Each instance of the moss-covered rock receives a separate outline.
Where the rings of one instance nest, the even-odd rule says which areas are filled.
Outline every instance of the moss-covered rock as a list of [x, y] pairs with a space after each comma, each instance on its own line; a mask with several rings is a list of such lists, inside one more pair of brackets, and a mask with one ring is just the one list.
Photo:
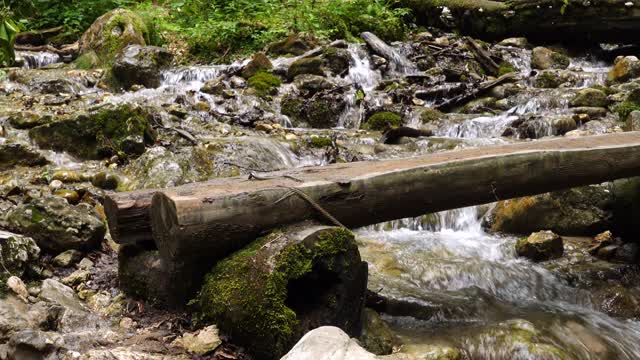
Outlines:
[[364, 310], [362, 334], [359, 339], [363, 347], [370, 352], [377, 355], [388, 355], [393, 353], [394, 347], [399, 346], [399, 341], [387, 324], [376, 311], [367, 308]]
[[279, 87], [282, 83], [279, 77], [268, 72], [260, 71], [248, 78], [248, 86], [253, 89], [254, 89], [257, 95], [263, 97], [270, 95], [276, 95]]
[[520, 256], [527, 258], [534, 261], [544, 261], [561, 257], [564, 251], [562, 238], [558, 235], [550, 231], [541, 231], [536, 233], [532, 233], [529, 237], [521, 238], [516, 244], [516, 253]]
[[307, 126], [314, 128], [331, 128], [337, 126], [341, 115], [347, 107], [347, 103], [342, 94], [332, 93], [318, 94], [308, 99], [304, 99], [291, 95], [285, 96], [281, 102], [281, 110], [282, 114], [288, 116], [294, 126], [303, 127]]
[[304, 74], [310, 74], [315, 75], [324, 76], [324, 69], [323, 65], [324, 63], [321, 57], [312, 57], [308, 58], [303, 58], [297, 60], [291, 64], [288, 70], [287, 77], [292, 81], [296, 76]]
[[362, 126], [363, 128], [372, 130], [381, 131], [388, 128], [393, 127], [398, 127], [402, 125], [402, 117], [396, 113], [390, 112], [380, 112], [371, 116]]
[[29, 131], [29, 135], [40, 147], [60, 151], [65, 151], [84, 159], [98, 159], [111, 156], [115, 154], [123, 157], [141, 155], [144, 151], [146, 145], [154, 142], [155, 136], [151, 126], [152, 115], [148, 109], [129, 105], [121, 105], [119, 106], [109, 106], [94, 112], [81, 114], [74, 117], [36, 127]]
[[79, 42], [79, 48], [80, 56], [94, 51], [101, 65], [106, 65], [111, 64], [117, 54], [129, 45], [145, 45], [149, 43], [149, 32], [143, 19], [138, 15], [130, 10], [120, 9], [115, 9], [99, 17], [83, 35]]
[[246, 65], [244, 67], [241, 72], [243, 78], [248, 79], [260, 72], [265, 72], [269, 71], [274, 68], [271, 62], [264, 53], [255, 53], [250, 62]]
[[145, 249], [143, 246], [125, 245], [120, 248], [118, 254], [118, 275], [119, 287], [128, 295], [144, 299], [156, 305], [160, 306], [165, 305], [167, 294], [163, 292], [166, 287], [165, 282], [168, 277], [166, 267], [164, 267], [158, 251]]
[[534, 86], [538, 88], [557, 88], [564, 84], [573, 85], [577, 83], [579, 79], [573, 72], [565, 70], [543, 70], [538, 74], [534, 80]]
[[160, 86], [161, 82], [161, 70], [165, 68], [172, 62], [173, 56], [168, 50], [160, 47], [151, 46], [129, 45], [119, 53], [112, 67], [112, 74], [114, 78], [124, 89], [128, 89], [135, 85], [142, 85], [148, 88], [156, 88]]
[[623, 102], [618, 104], [613, 107], [613, 111], [615, 111], [619, 116], [619, 120], [622, 121], [627, 121], [628, 118], [631, 113], [635, 111], [640, 111], [640, 103], [631, 101], [625, 101]]
[[517, 234], [526, 234], [544, 229], [550, 230], [563, 235], [582, 235], [591, 236], [611, 228], [612, 224], [612, 213], [610, 208], [611, 196], [605, 187], [589, 186], [534, 196], [502, 201], [497, 204], [491, 216], [492, 220], [491, 229], [495, 231]]
[[[0, 284], [3, 285], [6, 280], [12, 275], [20, 277], [24, 274], [25, 270], [39, 258], [40, 254], [40, 249], [32, 238], [4, 231], [0, 231], [0, 258], [3, 268], [0, 272]], [[5, 270], [9, 271], [9, 275]]]
[[323, 50], [323, 56], [325, 63], [326, 68], [330, 70], [333, 74], [340, 75], [346, 74], [349, 70], [352, 60], [351, 55], [348, 50], [340, 48], [333, 47], [329, 46]]
[[7, 221], [9, 228], [15, 231], [32, 237], [43, 250], [56, 254], [70, 249], [85, 250], [95, 248], [102, 240], [106, 231], [105, 225], [100, 219], [98, 214], [93, 208], [86, 204], [72, 206], [63, 198], [53, 196], [33, 200], [29, 203], [18, 206], [8, 214]]
[[596, 89], [591, 88], [587, 88], [579, 91], [570, 102], [570, 107], [606, 107], [609, 103], [607, 96], [603, 91]]
[[324, 148], [331, 147], [333, 143], [332, 139], [328, 137], [318, 136], [313, 136], [315, 137], [311, 137], [308, 141], [309, 146], [313, 148]]
[[532, 68], [542, 70], [555, 69], [566, 69], [570, 64], [570, 60], [567, 56], [543, 47], [535, 47], [532, 52]]
[[352, 232], [339, 228], [316, 227], [297, 230], [276, 231], [219, 262], [206, 277], [197, 301], [205, 320], [214, 322], [237, 343], [245, 347], [259, 359], [279, 359], [309, 330], [326, 325], [338, 326], [352, 335], [357, 335], [360, 330], [360, 320], [366, 285], [366, 265], [362, 263]]
[[489, 112], [496, 107], [496, 103], [497, 99], [492, 97], [487, 97], [483, 98], [477, 99], [468, 103], [461, 108], [459, 112], [465, 114], [480, 114]]
[[4, 170], [12, 168], [16, 166], [39, 166], [48, 164], [50, 162], [45, 158], [39, 152], [24, 144], [0, 144], [0, 170]]
[[303, 35], [299, 33], [293, 33], [288, 35], [285, 39], [278, 41], [270, 45], [268, 49], [268, 53], [276, 55], [292, 55], [297, 56], [301, 55], [310, 50], [316, 45], [316, 41], [311, 37]]
[[10, 125], [18, 129], [28, 129], [51, 122], [53, 117], [49, 114], [42, 113], [31, 111], [15, 111], [8, 114], [7, 120]]
[[563, 135], [570, 131], [577, 129], [577, 124], [575, 120], [573, 118], [569, 117], [565, 117], [565, 118], [556, 119], [552, 124], [553, 130], [554, 130], [554, 134], [559, 135]]
[[424, 108], [421, 113], [420, 115], [420, 119], [423, 124], [426, 124], [432, 122], [437, 121], [445, 117], [445, 114], [437, 110], [430, 108]]

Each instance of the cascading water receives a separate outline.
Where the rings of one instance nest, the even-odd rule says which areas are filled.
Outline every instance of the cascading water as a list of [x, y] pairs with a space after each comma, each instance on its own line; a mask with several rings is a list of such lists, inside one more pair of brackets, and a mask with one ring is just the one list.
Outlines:
[[[514, 248], [516, 238], [490, 235], [482, 230], [478, 206], [439, 213], [416, 219], [409, 219], [361, 229], [357, 233], [364, 259], [370, 263], [369, 289], [379, 289], [386, 296], [419, 304], [434, 309], [431, 320], [386, 316], [407, 346], [405, 351], [417, 353], [427, 345], [448, 344], [462, 349], [473, 359], [546, 359], [549, 357], [537, 357], [533, 346], [555, 346], [572, 359], [640, 359], [640, 343], [634, 340], [640, 338], [640, 323], [633, 321], [619, 321], [593, 309], [588, 292], [571, 287], [563, 280], [542, 266], [516, 257]], [[522, 326], [531, 328], [536, 344], [529, 344], [523, 340]]]
[[20, 51], [16, 51], [16, 57], [23, 59], [23, 67], [29, 69], [34, 69], [43, 67], [49, 65], [62, 62], [63, 58], [59, 55], [54, 53], [48, 52], [40, 52]]

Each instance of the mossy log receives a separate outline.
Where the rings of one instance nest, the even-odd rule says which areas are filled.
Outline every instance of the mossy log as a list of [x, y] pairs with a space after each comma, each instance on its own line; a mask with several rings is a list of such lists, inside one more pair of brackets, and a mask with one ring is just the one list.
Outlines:
[[[400, 5], [413, 9], [419, 23], [432, 26], [452, 25], [462, 32], [476, 37], [494, 40], [512, 36], [527, 36], [530, 40], [547, 41], [567, 40], [575, 43], [576, 41], [595, 42], [638, 43], [637, 33], [640, 29], [640, 4], [623, 0], [601, 0], [585, 1], [569, 0], [565, 6], [565, 0], [513, 0], [501, 1], [479, 0], [402, 0]], [[450, 8], [452, 19], [445, 20], [441, 18], [443, 7]]]
[[329, 325], [339, 327], [352, 336], [358, 336], [361, 329], [361, 319], [365, 298], [367, 279], [367, 264], [362, 262], [353, 234], [347, 229], [323, 226], [312, 223], [304, 223], [275, 231], [219, 262], [206, 277], [197, 300], [203, 319], [217, 324], [225, 334], [229, 335], [234, 343], [244, 346], [258, 359], [279, 359], [307, 332], [317, 327]]

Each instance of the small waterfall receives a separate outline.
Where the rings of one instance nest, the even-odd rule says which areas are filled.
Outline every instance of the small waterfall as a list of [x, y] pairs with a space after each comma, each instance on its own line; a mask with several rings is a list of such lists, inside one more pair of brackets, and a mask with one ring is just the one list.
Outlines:
[[496, 116], [485, 116], [467, 120], [460, 124], [457, 124], [449, 128], [442, 136], [457, 138], [496, 138], [501, 136], [507, 126], [519, 118], [509, 113]]
[[34, 69], [43, 67], [51, 64], [63, 62], [63, 58], [59, 55], [51, 52], [42, 52], [20, 51], [16, 51], [16, 57], [24, 59], [23, 67], [29, 69]]
[[182, 68], [178, 68], [167, 70], [162, 73], [162, 85], [185, 85], [191, 83], [202, 83], [217, 78], [224, 72], [229, 69], [230, 66], [226, 65], [221, 65], [215, 66], [198, 66]]
[[366, 228], [371, 231], [385, 231], [405, 229], [416, 231], [445, 232], [448, 231], [457, 231], [476, 234], [484, 234], [481, 224], [481, 218], [478, 206], [474, 206], [424, 215], [419, 217], [396, 220], [374, 225]]
[[366, 92], [374, 90], [379, 84], [382, 79], [382, 76], [379, 71], [373, 69], [369, 58], [365, 51], [360, 46], [356, 45], [350, 44], [348, 50], [352, 58], [353, 63], [349, 70], [348, 76], [345, 78], [349, 81]]

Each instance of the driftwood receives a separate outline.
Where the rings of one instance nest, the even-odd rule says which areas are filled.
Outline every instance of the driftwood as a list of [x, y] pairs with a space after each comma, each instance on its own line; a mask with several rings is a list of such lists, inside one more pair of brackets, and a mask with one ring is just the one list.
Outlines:
[[61, 48], [57, 48], [50, 45], [42, 45], [38, 46], [26, 45], [14, 45], [15, 50], [22, 51], [42, 52], [44, 51], [51, 52], [57, 54], [61, 56], [74, 56], [78, 54], [79, 49], [77, 41], [76, 43], [62, 46]]
[[496, 76], [499, 71], [499, 65], [495, 63], [488, 52], [486, 51], [472, 39], [466, 36], [464, 40], [468, 46], [470, 50], [474, 53], [476, 59], [485, 70], [491, 75]]
[[417, 68], [413, 63], [382, 40], [372, 33], [368, 32], [363, 32], [361, 37], [373, 52], [387, 60], [391, 66], [395, 66], [394, 70], [404, 73], [408, 73], [417, 72]]
[[[570, 1], [566, 7], [562, 0], [515, 0], [501, 1], [479, 0], [401, 0], [401, 5], [412, 9], [417, 18], [418, 23], [429, 26], [445, 26], [452, 25], [464, 34], [491, 40], [497, 40], [512, 36], [524, 36], [534, 41], [565, 40], [573, 42], [580, 41], [592, 43], [604, 42], [615, 43], [636, 43], [640, 41], [637, 35], [640, 30], [640, 3], [623, 0], [584, 1]], [[451, 13], [451, 19], [442, 20], [442, 7], [447, 7]]]
[[460, 106], [480, 96], [495, 87], [504, 83], [514, 80], [517, 76], [513, 73], [508, 73], [494, 80], [483, 83], [479, 86], [466, 93], [461, 94], [442, 103], [436, 106], [435, 105], [436, 109], [443, 111], [448, 111], [458, 106]]
[[417, 138], [422, 137], [430, 137], [434, 135], [432, 131], [428, 130], [416, 129], [408, 127], [399, 127], [397, 128], [392, 128], [385, 131], [380, 141], [385, 144], [398, 144], [403, 137]]

